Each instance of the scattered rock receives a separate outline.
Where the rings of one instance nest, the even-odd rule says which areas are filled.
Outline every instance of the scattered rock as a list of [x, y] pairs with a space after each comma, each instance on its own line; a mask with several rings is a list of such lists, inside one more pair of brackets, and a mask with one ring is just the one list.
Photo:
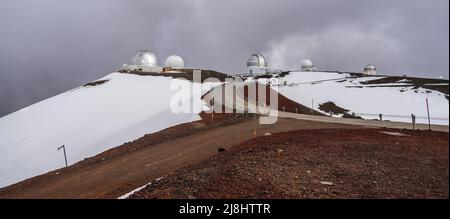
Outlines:
[[265, 133], [264, 136], [271, 136], [273, 134], [269, 133]]
[[334, 184], [332, 182], [322, 181], [321, 180], [320, 184], [325, 185], [333, 186], [332, 185]]

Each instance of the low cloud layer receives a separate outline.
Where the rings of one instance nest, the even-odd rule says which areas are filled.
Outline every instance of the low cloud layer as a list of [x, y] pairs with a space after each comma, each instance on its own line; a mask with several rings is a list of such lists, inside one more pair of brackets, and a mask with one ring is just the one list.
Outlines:
[[298, 68], [301, 59], [310, 58], [322, 70], [358, 71], [366, 64], [371, 63], [377, 66], [380, 72], [387, 74], [405, 74], [428, 77], [448, 76], [449, 68], [449, 2], [445, 0], [379, 0], [323, 0], [319, 1], [293, 0], [222, 0], [218, 1], [198, 0], [113, 1], [99, 0], [62, 1], [56, 0], [9, 0], [0, 2], [0, 117], [43, 99], [96, 79], [119, 68], [124, 63], [128, 63], [134, 52], [140, 49], [149, 49], [157, 53], [160, 63], [169, 55], [173, 53], [181, 55], [189, 66], [220, 70], [224, 72], [237, 73], [245, 71], [245, 63], [248, 56], [255, 52], [265, 53], [273, 67], [288, 69]]

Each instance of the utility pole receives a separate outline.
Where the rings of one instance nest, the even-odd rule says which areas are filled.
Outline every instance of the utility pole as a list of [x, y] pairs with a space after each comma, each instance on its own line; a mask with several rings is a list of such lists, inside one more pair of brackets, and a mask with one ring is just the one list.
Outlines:
[[312, 99], [311, 104], [311, 115], [315, 114], [314, 113], [313, 109], [314, 111], [314, 99]]
[[412, 120], [412, 127], [414, 131], [415, 129], [416, 116], [413, 114], [411, 114]]
[[426, 98], [426, 102], [427, 110], [428, 120], [429, 130], [431, 130], [431, 125], [430, 116], [429, 105], [428, 98]]
[[68, 165], [67, 158], [66, 154], [65, 145], [63, 145], [57, 148], [58, 152], [62, 147], [63, 151], [65, 160], [66, 168]]

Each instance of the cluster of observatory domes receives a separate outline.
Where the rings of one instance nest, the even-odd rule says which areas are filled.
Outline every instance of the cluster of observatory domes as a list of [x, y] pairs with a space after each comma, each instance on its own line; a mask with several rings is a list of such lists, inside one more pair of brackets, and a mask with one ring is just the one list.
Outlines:
[[157, 73], [162, 72], [177, 72], [175, 71], [184, 68], [184, 61], [181, 56], [177, 55], [171, 55], [168, 57], [166, 59], [163, 67], [159, 66], [157, 56], [153, 53], [147, 50], [140, 50], [131, 58], [131, 64], [124, 64], [121, 70], [127, 72], [137, 71], [142, 72], [153, 72]]
[[[140, 50], [132, 57], [131, 64], [124, 64], [122, 70], [122, 71], [129, 72], [135, 71], [142, 72], [153, 72], [157, 73], [162, 72], [181, 72], [178, 70], [185, 68], [185, 64], [183, 58], [178, 55], [171, 55], [165, 59], [164, 67], [158, 66], [158, 61], [157, 56], [153, 53], [147, 50]], [[248, 70], [248, 74], [253, 75], [257, 75], [274, 74], [281, 73], [281, 70], [276, 69], [272, 69], [268, 67], [268, 61], [264, 55], [255, 53], [251, 55], [248, 59], [246, 64]], [[300, 71], [305, 72], [314, 72], [318, 70], [311, 60], [305, 59], [300, 62]], [[369, 64], [364, 69], [362, 73], [369, 75], [376, 75], [376, 69], [373, 65]]]
[[[136, 54], [132, 59], [132, 63], [133, 65], [146, 66], [157, 66], [158, 60], [157, 62], [157, 58], [155, 54], [146, 50], [141, 50], [136, 53]], [[180, 68], [184, 67], [184, 60], [178, 55], [171, 55], [165, 59], [165, 67], [171, 67]]]

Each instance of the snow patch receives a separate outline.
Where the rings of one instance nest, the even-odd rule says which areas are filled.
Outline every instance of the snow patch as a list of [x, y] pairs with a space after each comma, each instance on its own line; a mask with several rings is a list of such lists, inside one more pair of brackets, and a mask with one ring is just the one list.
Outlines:
[[[152, 184], [152, 182], [148, 183], [129, 192], [117, 198], [118, 199], [126, 199], [128, 198], [135, 193], [140, 191], [146, 187]], [[164, 178], [165, 177], [161, 177], [159, 178], [158, 178], [154, 181], [158, 181]]]
[[[65, 144], [69, 165], [100, 153], [104, 151], [139, 138], [146, 134], [153, 133], [172, 126], [201, 119], [197, 113], [172, 113], [170, 99], [176, 94], [184, 91], [169, 89], [173, 80], [187, 88], [193, 83], [189, 81], [160, 76], [142, 76], [130, 74], [112, 73], [96, 81], [108, 81], [96, 86], [83, 86], [42, 101], [1, 118], [0, 119], [0, 187], [6, 186], [13, 183], [60, 168], [65, 167], [63, 154], [55, 148]], [[205, 85], [209, 87], [214, 86], [213, 82]], [[192, 97], [188, 95], [183, 100], [187, 99]], [[197, 103], [203, 100], [192, 100]]]
[[380, 131], [380, 133], [381, 133], [394, 136], [400, 136], [401, 137], [408, 136], [410, 135], [400, 133], [398, 132], [388, 132]]
[[[290, 72], [289, 74], [279, 78], [278, 83], [269, 83], [273, 86], [278, 86], [278, 91], [289, 99], [322, 112], [319, 108], [320, 103], [332, 102], [341, 107], [347, 109], [351, 112], [365, 119], [379, 119], [379, 114], [383, 114], [383, 118], [392, 121], [407, 122], [411, 122], [411, 114], [416, 115], [416, 123], [428, 123], [427, 117], [426, 98], [429, 100], [430, 106], [431, 124], [448, 125], [449, 111], [447, 95], [438, 91], [422, 88], [415, 88], [403, 82], [378, 85], [367, 85], [362, 83], [364, 82], [386, 78], [385, 76], [367, 76], [361, 77], [355, 76], [349, 73], [321, 72]], [[257, 79], [261, 83], [268, 84], [270, 79]]]

